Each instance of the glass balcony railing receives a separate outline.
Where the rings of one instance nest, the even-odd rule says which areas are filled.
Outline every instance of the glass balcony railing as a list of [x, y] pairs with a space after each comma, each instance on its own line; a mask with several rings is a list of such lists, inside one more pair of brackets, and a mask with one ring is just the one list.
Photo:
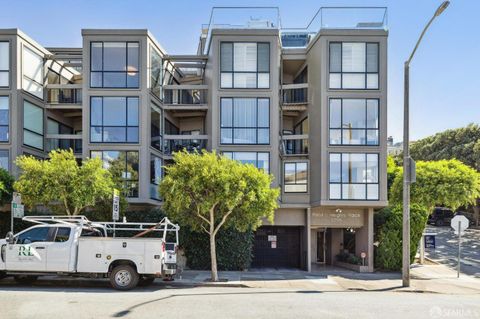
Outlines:
[[52, 104], [82, 104], [82, 89], [76, 88], [49, 88], [48, 90], [47, 103]]
[[303, 136], [298, 138], [294, 135], [286, 135], [288, 136], [283, 136], [282, 145], [282, 153], [285, 155], [308, 155], [309, 153], [309, 147], [308, 138], [303, 137]]
[[282, 85], [283, 97], [283, 104], [303, 104], [308, 103], [308, 85], [307, 83], [303, 83], [301, 84], [294, 84]]
[[203, 89], [174, 89], [166, 88], [164, 92], [164, 104], [183, 105], [195, 105], [206, 104], [206, 94], [207, 90]]
[[197, 152], [201, 152], [201, 150], [206, 149], [206, 145], [207, 139], [164, 139], [164, 146], [163, 150], [165, 154], [169, 155], [175, 152], [185, 150], [190, 153]]

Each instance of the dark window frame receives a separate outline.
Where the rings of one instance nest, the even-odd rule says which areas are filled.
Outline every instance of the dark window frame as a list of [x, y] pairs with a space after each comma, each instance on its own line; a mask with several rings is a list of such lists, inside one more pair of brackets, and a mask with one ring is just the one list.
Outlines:
[[0, 98], [5, 98], [7, 99], [8, 113], [8, 124], [0, 124], [0, 128], [6, 127], [7, 129], [7, 139], [5, 140], [0, 140], [0, 144], [9, 143], [10, 141], [10, 130], [11, 114], [10, 95], [0, 95]]
[[[270, 103], [271, 101], [269, 97], [220, 97], [220, 126], [219, 124], [220, 131], [220, 145], [270, 145], [270, 130], [271, 122], [270, 118], [271, 112], [271, 107]], [[235, 121], [234, 112], [234, 99], [256, 99], [256, 120], [255, 118], [256, 125], [251, 127], [234, 126], [234, 119]], [[234, 135], [235, 129], [250, 129], [255, 130], [255, 143], [234, 143]], [[260, 99], [268, 100], [268, 127], [258, 126], [258, 111], [259, 103], [258, 103]], [[232, 126], [222, 126], [222, 115], [223, 113], [222, 100], [226, 100], [229, 99], [232, 101]], [[232, 137], [232, 143], [226, 143], [222, 142], [222, 130], [226, 129], [231, 129]], [[268, 143], [258, 143], [259, 131], [261, 129], [268, 129]]]
[[[361, 90], [376, 91], [380, 90], [380, 42], [362, 41], [333, 41], [329, 42], [328, 53], [328, 66], [329, 70], [328, 89], [331, 90], [352, 90], [356, 91]], [[343, 43], [365, 43], [365, 72], [343, 72]], [[365, 74], [364, 88], [343, 88], [343, 74]], [[377, 44], [377, 72], [368, 72], [368, 67], [367, 63], [368, 59], [367, 52], [368, 54], [368, 44]], [[340, 53], [340, 72], [331, 72], [330, 68], [331, 66], [331, 48], [332, 44], [340, 44], [341, 48]], [[378, 82], [377, 88], [367, 88], [367, 74], [377, 74]], [[340, 87], [334, 88], [330, 87], [330, 76], [333, 74], [340, 74]]]
[[8, 69], [0, 69], [0, 73], [6, 73], [7, 75], [7, 84], [6, 86], [0, 85], [0, 88], [10, 88], [10, 79], [11, 71], [10, 73], [11, 65], [11, 48], [10, 41], [6, 40], [8, 41], [1, 40], [0, 43], [7, 43], [8, 45]]
[[[329, 132], [329, 146], [355, 146], [378, 147], [380, 144], [380, 120], [381, 116], [380, 99], [378, 98], [329, 98], [328, 102], [328, 110]], [[344, 128], [342, 122], [343, 124], [343, 113], [344, 115], [343, 106], [343, 100], [365, 100], [365, 128]], [[365, 135], [365, 144], [352, 144], [343, 142], [343, 131], [349, 129], [355, 131], [364, 131]], [[368, 111], [367, 104], [368, 100], [373, 100], [377, 101], [377, 112], [378, 118], [377, 120], [378, 124], [378, 128], [369, 128], [367, 123], [368, 115]], [[333, 127], [330, 122], [331, 118], [331, 100], [340, 100], [341, 105], [340, 108], [340, 117], [341, 127]], [[377, 144], [367, 144], [367, 137], [369, 131], [377, 131]], [[331, 130], [340, 130], [341, 135], [339, 140], [342, 142], [336, 144], [331, 142]]]
[[[380, 180], [379, 176], [380, 166], [379, 168], [380, 160], [380, 153], [364, 152], [365, 153], [357, 152], [330, 152], [328, 156], [328, 185], [329, 183], [328, 192], [328, 196], [329, 200], [354, 201], [370, 201], [372, 202], [380, 200]], [[343, 154], [358, 154], [365, 155], [365, 170], [368, 166], [367, 155], [372, 154], [377, 155], [377, 183], [368, 182], [364, 182], [360, 183], [356, 182], [353, 183], [343, 182], [343, 164]], [[365, 185], [365, 199], [345, 199], [343, 195], [343, 184], [358, 185]], [[340, 155], [340, 182], [332, 182], [330, 172], [331, 174], [331, 155], [335, 154]], [[377, 199], [368, 199], [368, 185], [378, 185]], [[330, 193], [330, 186], [333, 185], [340, 185], [340, 198], [331, 198]]]
[[[308, 181], [309, 179], [309, 165], [308, 161], [287, 161], [289, 162], [284, 162], [283, 169], [283, 189], [284, 193], [295, 194], [307, 194], [309, 191]], [[298, 171], [297, 167], [299, 163], [304, 164], [306, 164], [306, 172], [307, 174], [305, 183], [301, 183], [297, 182], [297, 173]], [[288, 164], [292, 165], [293, 163], [295, 166], [295, 181], [293, 182], [286, 182], [286, 165]], [[307, 190], [303, 191], [287, 191], [285, 187], [287, 185], [305, 185]]]
[[[140, 98], [137, 96], [90, 96], [90, 121], [89, 126], [90, 130], [89, 134], [90, 138], [90, 143], [97, 144], [140, 144], [140, 132], [139, 128], [140, 124]], [[124, 98], [126, 104], [125, 113], [126, 124], [125, 126], [103, 125], [104, 121], [104, 110], [103, 112], [104, 104], [104, 98]], [[125, 140], [113, 142], [104, 140], [104, 128], [125, 128]], [[101, 118], [102, 125], [92, 125], [92, 99], [101, 97], [102, 103], [102, 120]], [[128, 125], [128, 99], [137, 99], [138, 103], [137, 112], [138, 117], [137, 121], [138, 125]], [[138, 137], [137, 141], [128, 141], [128, 128], [137, 128], [138, 131], [137, 136]], [[101, 136], [101, 141], [92, 141], [92, 128], [101, 128], [102, 131]]]
[[[89, 87], [92, 88], [97, 88], [120, 89], [140, 89], [140, 63], [141, 65], [140, 57], [140, 53], [141, 47], [139, 41], [90, 41], [90, 61], [89, 72], [90, 70]], [[124, 43], [126, 44], [125, 48], [126, 52], [125, 61], [125, 66], [128, 66], [128, 43], [134, 43], [138, 44], [138, 62], [139, 66], [138, 71], [127, 71], [129, 70], [121, 71], [105, 71], [104, 68], [104, 43]], [[104, 73], [125, 73], [125, 86], [104, 86]], [[94, 43], [101, 43], [102, 47], [102, 57], [101, 55], [102, 63], [102, 70], [92, 71], [92, 48]], [[128, 73], [135, 73], [138, 77], [138, 86], [128, 86]], [[101, 74], [101, 86], [96, 86], [92, 85], [92, 73], [97, 73]]]
[[[128, 187], [129, 183], [134, 182], [136, 182], [136, 188], [135, 192], [136, 196], [128, 196], [128, 194], [125, 194], [125, 197], [132, 198], [138, 198], [139, 192], [139, 180], [140, 164], [139, 151], [135, 150], [90, 150], [90, 157], [93, 158], [92, 153], [101, 153], [101, 157], [99, 158], [103, 161], [102, 162], [104, 166], [106, 162], [104, 158], [105, 152], [112, 152], [125, 153], [125, 163], [124, 161], [125, 167], [124, 165], [125, 171], [124, 169], [125, 172], [128, 166], [129, 153], [137, 153], [138, 162], [137, 165], [138, 165], [137, 172], [137, 179], [126, 179], [122, 177], [122, 178], [124, 186], [123, 192], [124, 191], [131, 189]], [[97, 158], [99, 157], [94, 157]]]
[[270, 173], [271, 162], [271, 158], [270, 153], [269, 151], [224, 151], [223, 150], [222, 155], [225, 155], [225, 153], [231, 153], [232, 155], [232, 160], [235, 160], [241, 163], [241, 161], [239, 160], [234, 159], [234, 154], [237, 153], [255, 153], [256, 155], [256, 157], [255, 162], [256, 160], [255, 167], [258, 169], [264, 169], [258, 167], [258, 154], [267, 154], [268, 156], [268, 173]]
[[[219, 79], [220, 89], [263, 89], [268, 90], [271, 86], [270, 81], [271, 83], [271, 66], [270, 68], [271, 60], [271, 51], [270, 42], [258, 41], [260, 42], [250, 41], [221, 41], [219, 47], [220, 56]], [[257, 49], [256, 60], [256, 71], [234, 71], [235, 60], [234, 47], [235, 43], [245, 43], [256, 44]], [[221, 58], [222, 56], [221, 52], [223, 43], [232, 43], [232, 71], [223, 71]], [[235, 73], [244, 74], [256, 74], [256, 83], [255, 87], [235, 87]], [[258, 44], [268, 44], [268, 72], [264, 71], [259, 71], [259, 63]], [[231, 74], [231, 79], [232, 87], [226, 87], [222, 86], [221, 78], [223, 73]], [[259, 74], [268, 74], [269, 76], [268, 87], [258, 87], [259, 79]]]

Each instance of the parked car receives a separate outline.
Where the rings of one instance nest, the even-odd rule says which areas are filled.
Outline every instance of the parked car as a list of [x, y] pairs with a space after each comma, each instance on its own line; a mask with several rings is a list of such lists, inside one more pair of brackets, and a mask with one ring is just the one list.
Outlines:
[[451, 220], [454, 216], [455, 215], [453, 211], [447, 208], [441, 207], [437, 207], [433, 210], [432, 214], [430, 214], [427, 223], [433, 225], [438, 226], [442, 226], [449, 225]]

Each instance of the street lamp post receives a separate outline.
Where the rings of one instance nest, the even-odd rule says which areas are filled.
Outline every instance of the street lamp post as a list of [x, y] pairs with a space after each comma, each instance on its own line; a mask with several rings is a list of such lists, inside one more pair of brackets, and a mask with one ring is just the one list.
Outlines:
[[434, 19], [440, 15], [449, 5], [450, 1], [444, 1], [437, 9], [432, 17], [424, 28], [412, 52], [404, 65], [404, 125], [403, 148], [403, 168], [404, 172], [403, 179], [403, 223], [402, 246], [402, 281], [404, 287], [410, 287], [410, 185], [412, 181], [412, 160], [410, 156], [409, 141], [409, 65], [424, 35]]

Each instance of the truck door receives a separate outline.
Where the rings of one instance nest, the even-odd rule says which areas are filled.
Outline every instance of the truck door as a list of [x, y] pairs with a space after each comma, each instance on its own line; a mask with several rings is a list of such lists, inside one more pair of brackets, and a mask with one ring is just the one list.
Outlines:
[[46, 271], [46, 255], [47, 247], [51, 244], [55, 227], [45, 227], [34, 227], [16, 236], [14, 244], [7, 244], [6, 251], [6, 269], [9, 271]]
[[70, 269], [70, 259], [72, 250], [73, 234], [71, 227], [57, 227], [55, 233], [54, 240], [47, 248], [47, 259], [46, 270], [50, 272], [66, 272], [74, 270]]

